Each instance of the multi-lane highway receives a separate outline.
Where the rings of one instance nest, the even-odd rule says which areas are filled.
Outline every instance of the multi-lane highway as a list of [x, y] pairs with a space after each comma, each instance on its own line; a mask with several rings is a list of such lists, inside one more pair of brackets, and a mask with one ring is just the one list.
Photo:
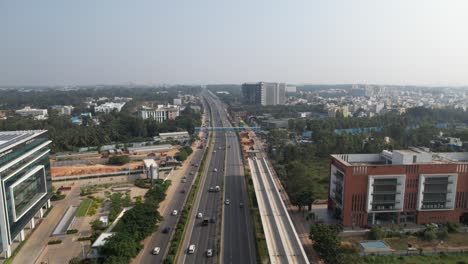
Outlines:
[[[162, 263], [167, 253], [171, 236], [172, 236], [175, 230], [176, 224], [190, 189], [198, 170], [198, 166], [192, 166], [190, 165], [185, 168], [183, 175], [188, 178], [186, 182], [182, 182], [181, 178], [173, 181], [172, 184], [175, 189], [172, 196], [165, 197], [167, 204], [163, 212], [160, 212], [164, 218], [162, 222], [160, 223], [158, 231], [153, 234], [143, 250], [134, 262], [147, 264], [154, 263]], [[193, 164], [200, 164], [203, 157], [204, 151], [200, 149], [195, 149], [192, 155], [193, 155], [191, 162]], [[204, 106], [206, 117], [210, 117], [210, 109], [204, 102]], [[160, 253], [154, 256], [152, 252], [155, 247], [160, 247]], [[176, 210], [180, 213], [176, 216], [171, 215], [173, 210]], [[165, 227], [170, 229], [168, 233], [164, 233]]]
[[278, 191], [274, 183], [271, 171], [264, 157], [259, 157], [248, 160], [251, 172], [255, 190], [268, 249], [270, 261], [272, 263], [309, 263], [307, 257], [284, 204]]
[[[194, 203], [191, 217], [183, 244], [183, 251], [178, 258], [178, 263], [217, 263], [221, 256], [221, 263], [255, 263], [255, 247], [247, 202], [246, 186], [244, 181], [239, 143], [236, 134], [231, 131], [213, 131], [213, 141], [212, 150], [207, 159], [208, 163], [207, 169], [200, 184], [199, 192]], [[224, 107], [217, 97], [207, 91], [203, 94], [211, 108], [214, 127], [231, 127]], [[220, 185], [222, 192], [210, 192], [209, 189]], [[195, 245], [195, 253], [189, 253], [187, 249], [191, 245]], [[208, 225], [202, 225], [203, 218], [211, 219]], [[207, 249], [212, 249], [213, 256], [207, 256]], [[222, 233], [222, 243], [219, 244], [219, 233]], [[202, 218], [197, 218], [197, 213], [202, 213]], [[221, 221], [222, 221], [223, 230], [219, 229]], [[228, 199], [230, 204], [225, 204]]]
[[[225, 198], [230, 200], [230, 205], [224, 207], [222, 242], [222, 263], [228, 264], [247, 263], [256, 263], [256, 255], [254, 237], [248, 203], [248, 199], [246, 185], [243, 168], [241, 152], [238, 138], [236, 133], [227, 131], [226, 136], [227, 144], [225, 184], [224, 192]], [[222, 111], [222, 117], [225, 127], [232, 127], [228, 121], [226, 111]]]

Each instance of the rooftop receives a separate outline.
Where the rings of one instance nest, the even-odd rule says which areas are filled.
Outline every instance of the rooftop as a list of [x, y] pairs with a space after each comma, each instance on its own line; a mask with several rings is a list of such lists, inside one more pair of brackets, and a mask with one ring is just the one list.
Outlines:
[[388, 151], [389, 150], [384, 150], [380, 153], [366, 154], [335, 154], [331, 156], [348, 166], [373, 165], [399, 165], [422, 164], [445, 164], [464, 163], [468, 163], [468, 152], [432, 152], [426, 148], [420, 148], [412, 147], [408, 149]]
[[27, 141], [28, 140], [36, 136], [46, 132], [46, 130], [30, 130], [28, 131], [1, 131], [0, 134], [0, 153], [1, 153], [17, 145]]

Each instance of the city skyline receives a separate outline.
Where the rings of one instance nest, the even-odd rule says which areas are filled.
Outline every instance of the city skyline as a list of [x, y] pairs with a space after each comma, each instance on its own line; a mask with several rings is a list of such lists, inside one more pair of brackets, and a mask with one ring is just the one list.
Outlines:
[[3, 3], [0, 12], [0, 33], [4, 38], [0, 45], [0, 86], [47, 85], [142, 84], [197, 84], [257, 82], [316, 83], [330, 84], [345, 83], [362, 83], [403, 85], [458, 86], [468, 84], [468, 56], [466, 30], [463, 26], [468, 23], [468, 19], [463, 13], [468, 6], [465, 1], [451, 1], [450, 5], [441, 1], [386, 1], [377, 3], [365, 0], [342, 3], [335, 1], [303, 1], [291, 3], [251, 2], [220, 3], [216, 1], [173, 3], [146, 1], [136, 4], [120, 1], [81, 2], [72, 4], [56, 1]]

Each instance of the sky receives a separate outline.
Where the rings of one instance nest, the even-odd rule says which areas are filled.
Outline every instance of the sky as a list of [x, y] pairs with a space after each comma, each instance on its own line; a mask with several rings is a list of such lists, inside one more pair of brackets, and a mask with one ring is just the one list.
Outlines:
[[253, 0], [81, 0], [77, 1], [49, 0], [33, 1], [0, 1], [0, 85], [81, 85], [104, 84], [194, 84], [237, 83], [263, 81], [322, 84], [355, 83], [417, 85], [468, 85], [468, 0], [271, 0], [267, 1]]

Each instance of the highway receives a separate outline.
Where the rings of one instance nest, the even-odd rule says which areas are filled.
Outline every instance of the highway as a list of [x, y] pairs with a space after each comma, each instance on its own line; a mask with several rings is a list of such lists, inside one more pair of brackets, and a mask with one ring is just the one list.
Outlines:
[[[159, 225], [158, 231], [153, 234], [142, 251], [134, 262], [146, 264], [155, 263], [162, 263], [167, 254], [170, 243], [170, 239], [175, 230], [176, 224], [179, 217], [188, 194], [196, 176], [199, 168], [191, 165], [186, 167], [185, 171], [183, 173], [187, 178], [187, 182], [183, 183], [180, 178], [172, 182], [172, 185], [175, 185], [175, 190], [172, 195], [170, 193], [166, 198], [167, 204], [163, 212], [160, 212], [164, 219]], [[198, 149], [194, 149], [193, 156], [191, 162], [193, 164], [200, 164], [204, 154], [204, 150], [196, 148]], [[160, 247], [160, 253], [157, 255], [153, 255], [152, 250], [156, 247]], [[180, 213], [176, 216], [171, 216], [172, 210], [176, 210]], [[207, 117], [211, 116], [208, 108], [204, 102]], [[167, 227], [171, 228], [169, 233], [163, 233], [162, 230]]]
[[271, 171], [264, 157], [257, 157], [259, 158], [248, 159], [260, 212], [263, 227], [266, 239], [270, 260], [271, 263], [309, 263], [306, 255], [289, 215], [278, 191], [274, 183]]
[[[218, 263], [221, 256], [221, 263], [256, 263], [255, 245], [251, 226], [248, 205], [241, 208], [240, 204], [247, 205], [247, 192], [243, 174], [239, 142], [235, 132], [213, 131], [213, 148], [207, 161], [209, 161], [207, 170], [200, 184], [199, 192], [196, 198], [183, 245], [183, 253], [177, 258], [177, 263]], [[213, 127], [231, 127], [224, 107], [216, 96], [208, 92], [204, 92], [203, 96], [206, 98], [213, 114]], [[202, 219], [195, 218], [200, 211], [204, 217], [213, 218], [215, 223], [210, 223], [205, 226], [201, 225]], [[221, 186], [222, 192], [209, 192], [209, 187]], [[195, 253], [188, 255], [187, 248], [193, 244], [196, 248]], [[213, 256], [209, 257], [205, 254], [208, 249], [213, 249]], [[223, 204], [226, 199], [231, 200], [229, 205]], [[221, 232], [223, 236], [220, 245], [219, 241]], [[220, 226], [224, 227], [221, 231]]]
[[[239, 140], [236, 133], [232, 132], [226, 132], [226, 138], [228, 147], [226, 163], [225, 190], [224, 194], [226, 199], [230, 199], [230, 205], [224, 207], [222, 242], [222, 263], [226, 264], [249, 263], [256, 263], [256, 254], [255, 243], [248, 201], [247, 189], [244, 174], [242, 159], [242, 154], [240, 149]], [[224, 110], [222, 113], [225, 127], [231, 127]]]

